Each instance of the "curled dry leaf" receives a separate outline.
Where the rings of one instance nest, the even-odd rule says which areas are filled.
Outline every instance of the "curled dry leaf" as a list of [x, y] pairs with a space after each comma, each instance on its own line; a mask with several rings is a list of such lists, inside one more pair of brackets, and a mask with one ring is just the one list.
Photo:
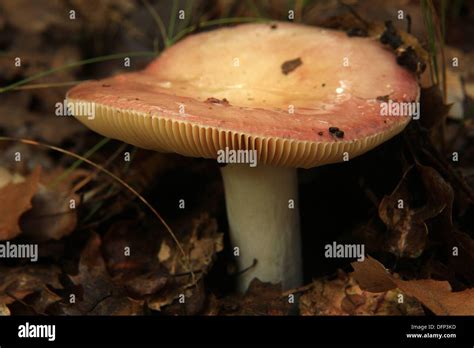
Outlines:
[[355, 262], [351, 264], [355, 271], [351, 274], [358, 282], [361, 288], [371, 292], [375, 289], [374, 284], [379, 285], [384, 288], [398, 288], [407, 295], [415, 298], [437, 315], [474, 315], [474, 288], [458, 292], [452, 292], [451, 287], [447, 281], [438, 281], [430, 279], [414, 280], [405, 281], [398, 278], [387, 272], [384, 266], [375, 259], [368, 257], [362, 262]]
[[[186, 289], [195, 286], [212, 265], [217, 253], [223, 249], [223, 234], [217, 231], [217, 224], [215, 220], [210, 218], [206, 213], [192, 220], [191, 226], [184, 227], [183, 231], [189, 228], [190, 232], [186, 233], [187, 238], [181, 241], [182, 247], [188, 259], [185, 259], [174, 241], [167, 236], [162, 242], [159, 250], [155, 256], [168, 271], [170, 275], [169, 281], [165, 289], [154, 296], [148, 302], [148, 306], [154, 310], [161, 310], [163, 306], [170, 304]], [[190, 274], [189, 265], [195, 274], [195, 280]]]
[[[217, 224], [215, 220], [210, 218], [207, 214], [201, 214], [198, 218], [194, 218], [189, 226], [185, 226], [184, 229], [190, 229], [190, 233], [186, 233], [187, 238], [181, 242], [184, 251], [188, 258], [193, 271], [196, 272], [206, 272], [209, 267], [212, 263], [217, 253], [223, 250], [223, 234], [217, 231]], [[165, 267], [169, 270], [171, 274], [186, 273], [190, 271], [182, 254], [174, 241], [167, 236], [162, 242], [158, 253], [156, 256]]]
[[0, 240], [8, 240], [18, 236], [21, 232], [19, 221], [21, 215], [31, 208], [32, 204], [31, 202], [38, 189], [41, 169], [37, 167], [30, 176], [26, 178], [24, 182], [18, 183], [8, 183], [7, 185], [0, 189]]
[[[398, 256], [416, 258], [422, 253], [426, 245], [428, 233], [428, 229], [426, 221], [438, 215], [447, 207], [450, 209], [452, 202], [452, 188], [442, 177], [437, 171], [432, 168], [418, 164], [414, 167], [409, 168], [392, 194], [383, 198], [379, 206], [379, 217], [385, 224], [389, 231], [389, 236], [387, 242], [387, 249]], [[419, 191], [420, 185], [424, 196], [422, 200], [412, 194], [414, 187]]]

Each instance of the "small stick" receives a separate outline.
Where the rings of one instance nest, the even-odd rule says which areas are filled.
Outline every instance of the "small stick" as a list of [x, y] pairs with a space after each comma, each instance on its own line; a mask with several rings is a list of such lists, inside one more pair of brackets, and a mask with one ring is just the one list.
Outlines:
[[304, 292], [314, 287], [314, 282], [311, 283], [297, 288], [296, 288], [285, 291], [282, 295], [282, 297], [286, 297], [292, 294]]

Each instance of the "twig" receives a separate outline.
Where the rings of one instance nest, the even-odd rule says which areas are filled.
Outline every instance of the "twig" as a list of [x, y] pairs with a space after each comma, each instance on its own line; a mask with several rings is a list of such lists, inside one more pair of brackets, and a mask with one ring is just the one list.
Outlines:
[[296, 288], [288, 290], [282, 293], [281, 297], [286, 297], [292, 294], [304, 292], [313, 288], [315, 284], [313, 281], [312, 283]]

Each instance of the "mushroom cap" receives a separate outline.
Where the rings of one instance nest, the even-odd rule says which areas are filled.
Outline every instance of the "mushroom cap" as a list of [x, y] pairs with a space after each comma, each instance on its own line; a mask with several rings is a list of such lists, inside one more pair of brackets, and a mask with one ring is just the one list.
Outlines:
[[[166, 50], [145, 69], [139, 72], [121, 74], [107, 79], [82, 83], [69, 91], [67, 97], [75, 116], [88, 127], [101, 134], [144, 148], [196, 157], [217, 158], [219, 150], [227, 148], [235, 150], [256, 150], [259, 164], [307, 168], [342, 161], [345, 151], [352, 158], [366, 152], [402, 131], [410, 120], [409, 116], [381, 116], [381, 99], [400, 102], [416, 102], [419, 97], [418, 83], [412, 74], [397, 64], [395, 55], [373, 38], [349, 37], [343, 32], [289, 23], [271, 23], [248, 24], [215, 30], [190, 36]], [[93, 108], [94, 117], [80, 112], [81, 106], [88, 105]]]

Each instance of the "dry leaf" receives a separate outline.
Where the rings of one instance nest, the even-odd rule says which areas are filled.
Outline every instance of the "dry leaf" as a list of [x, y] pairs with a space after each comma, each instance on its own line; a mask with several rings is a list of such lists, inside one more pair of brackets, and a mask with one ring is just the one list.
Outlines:
[[15, 237], [21, 233], [19, 222], [21, 215], [32, 207], [31, 201], [38, 189], [41, 168], [37, 167], [30, 176], [21, 183], [10, 183], [0, 189], [0, 240], [8, 240]]
[[222, 300], [220, 305], [221, 309], [221, 314], [228, 315], [259, 315], [276, 316], [289, 315], [294, 305], [288, 302], [288, 297], [282, 296], [281, 286], [277, 284], [264, 283], [256, 278], [251, 283], [245, 295], [233, 295]]
[[9, 309], [6, 304], [0, 304], [0, 316], [10, 316], [11, 314], [10, 310]]
[[[448, 281], [438, 281], [430, 279], [414, 280], [405, 281], [397, 278], [387, 272], [382, 264], [370, 257], [361, 262], [355, 262], [351, 264], [355, 270], [352, 274], [354, 278], [358, 281], [362, 289], [369, 291], [372, 289], [369, 285], [381, 283], [387, 287], [393, 283], [393, 288], [397, 287], [406, 294], [415, 298], [437, 315], [474, 315], [474, 288], [458, 292], [452, 292]], [[368, 288], [364, 287], [368, 284]]]
[[61, 270], [55, 266], [47, 266], [27, 265], [27, 266], [12, 268], [0, 268], [0, 303], [8, 304], [12, 303], [18, 299], [20, 300], [33, 293], [43, 291], [47, 285], [60, 289], [62, 286], [59, 280]]
[[63, 304], [62, 309], [63, 313], [69, 315], [138, 315], [143, 314], [143, 301], [130, 299], [127, 295], [124, 288], [119, 285], [115, 284], [107, 272], [104, 260], [101, 253], [101, 240], [98, 234], [93, 234], [81, 254], [79, 265], [79, 273], [74, 276], [69, 276], [73, 283], [80, 289], [76, 295], [76, 303], [72, 304]]
[[28, 304], [34, 309], [35, 313], [41, 314], [45, 314], [49, 306], [62, 300], [62, 297], [57, 294], [51, 290], [47, 287], [44, 287], [39, 293], [28, 301]]
[[[215, 220], [210, 218], [206, 213], [197, 218], [193, 219], [189, 227], [191, 230], [189, 234], [188, 240], [182, 241], [184, 251], [188, 255], [189, 259], [190, 265], [194, 271], [201, 271], [206, 272], [211, 265], [217, 253], [223, 250], [223, 234], [217, 232], [217, 224]], [[157, 258], [161, 257], [161, 261], [172, 274], [189, 272], [188, 266], [183, 258], [182, 254], [174, 241], [167, 237], [162, 243], [166, 243], [166, 247], [160, 247], [160, 253], [158, 253]], [[170, 253], [167, 248], [172, 248], [171, 256], [164, 260], [165, 252]]]
[[[174, 301], [168, 305], [162, 304], [160, 308], [161, 312], [165, 315], [200, 315], [205, 311], [206, 307], [206, 303], [207, 295], [203, 280], [201, 278], [195, 286], [183, 290], [180, 296], [184, 296], [184, 304], [178, 301]], [[154, 305], [158, 304], [155, 300]]]
[[79, 204], [79, 196], [65, 192], [56, 191], [40, 184], [39, 190], [32, 199], [32, 209], [25, 213], [21, 219], [21, 228], [25, 236], [34, 241], [58, 240], [72, 233], [76, 227], [77, 221], [77, 216], [76, 209], [71, 209], [70, 203], [72, 199], [75, 206]]
[[[412, 167], [406, 171], [403, 177], [391, 195], [384, 197], [379, 206], [379, 217], [384, 222], [387, 227], [389, 234], [386, 242], [388, 251], [393, 253], [400, 257], [407, 257], [416, 258], [424, 251], [427, 240], [428, 232], [426, 221], [437, 216], [447, 208], [447, 213], [451, 216], [452, 194], [452, 188], [437, 171], [430, 167], [417, 164], [416, 167]], [[421, 188], [423, 200], [420, 204], [420, 199], [412, 194], [413, 190]]]
[[[311, 289], [302, 294], [299, 300], [300, 315], [420, 315], [424, 314], [423, 310], [418, 302], [409, 298], [405, 298], [403, 303], [398, 302], [400, 291], [396, 290], [392, 290], [376, 292], [371, 292], [361, 289], [353, 277], [340, 272], [339, 277], [333, 280], [318, 280], [313, 283]], [[377, 287], [372, 286], [372, 288], [377, 289]]]
[[380, 219], [386, 224], [388, 231], [388, 236], [386, 242], [386, 249], [391, 252], [399, 256], [411, 257], [415, 258], [419, 256], [424, 249], [427, 240], [428, 230], [425, 221], [420, 218], [417, 214], [417, 208], [411, 200], [410, 189], [410, 178], [415, 175], [412, 167], [405, 172], [403, 177], [393, 192], [389, 196], [385, 196], [380, 203], [378, 209]]
[[380, 292], [387, 291], [396, 287], [396, 284], [392, 281], [390, 277], [390, 273], [379, 263], [369, 256], [367, 259], [362, 262], [355, 262], [351, 263], [351, 264], [355, 271], [353, 275], [361, 287], [363, 289], [372, 292]]
[[[191, 286], [195, 288], [194, 283], [196, 279], [199, 280], [211, 267], [217, 253], [223, 249], [223, 234], [217, 231], [217, 224], [215, 220], [210, 218], [206, 213], [194, 219], [187, 226], [183, 227], [183, 232], [188, 237], [181, 241], [182, 247], [189, 259], [185, 260], [180, 250], [172, 239], [167, 236], [162, 241], [161, 246], [155, 257], [166, 268], [170, 275], [170, 279], [165, 289], [154, 296], [148, 301], [148, 306], [154, 310], [162, 310], [163, 307], [172, 303], [183, 291]], [[189, 271], [189, 265], [195, 273], [195, 279], [193, 279]], [[185, 231], [185, 229], [190, 229], [190, 231]]]
[[15, 173], [14, 174], [10, 173], [10, 171], [3, 167], [0, 167], [0, 189], [10, 183], [15, 183], [13, 184], [24, 182], [25, 178], [19, 174]]

